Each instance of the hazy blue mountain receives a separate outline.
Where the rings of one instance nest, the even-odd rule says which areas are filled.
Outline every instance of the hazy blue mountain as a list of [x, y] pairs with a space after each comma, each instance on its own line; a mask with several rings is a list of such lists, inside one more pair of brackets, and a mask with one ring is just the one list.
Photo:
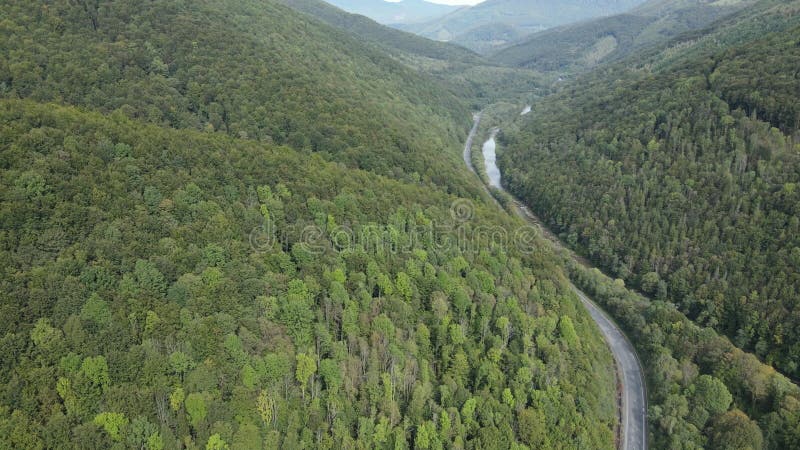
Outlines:
[[402, 26], [403, 29], [434, 39], [459, 43], [477, 51], [485, 53], [511, 44], [535, 32], [565, 24], [597, 17], [618, 14], [640, 4], [642, 0], [488, 0], [475, 6], [457, 10], [445, 16], [423, 23]]
[[455, 11], [463, 7], [437, 4], [421, 0], [404, 0], [397, 2], [389, 2], [382, 0], [328, 0], [329, 3], [349, 12], [366, 16], [382, 24], [404, 24], [428, 21]]
[[382, 25], [371, 19], [361, 15], [349, 13], [322, 0], [280, 0], [286, 5], [296, 10], [314, 17], [332, 26], [343, 29], [353, 34], [377, 44], [390, 53], [441, 60], [452, 62], [463, 62], [476, 63], [480, 60], [480, 56], [465, 48], [453, 44], [435, 41], [404, 31]]
[[616, 60], [629, 55], [632, 51], [667, 41], [685, 32], [700, 29], [751, 4], [755, 0], [651, 0], [626, 13], [567, 25], [536, 33], [520, 43], [499, 51], [492, 57], [495, 62], [508, 65], [533, 68], [545, 71], [583, 70], [604, 62]]

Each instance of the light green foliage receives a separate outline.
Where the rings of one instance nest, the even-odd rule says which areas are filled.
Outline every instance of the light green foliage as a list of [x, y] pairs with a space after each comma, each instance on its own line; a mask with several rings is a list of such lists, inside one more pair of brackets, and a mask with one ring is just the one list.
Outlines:
[[439, 426], [443, 441], [449, 436], [451, 430], [452, 422], [450, 418], [450, 414], [446, 411], [442, 410], [440, 414], [439, 421]]
[[165, 447], [164, 441], [160, 434], [154, 433], [149, 436], [147, 440], [146, 445], [147, 450], [163, 450]]
[[414, 442], [415, 448], [422, 449], [429, 449], [437, 447], [438, 437], [436, 433], [436, 428], [434, 423], [430, 421], [426, 421], [417, 427], [416, 436]]
[[383, 393], [384, 398], [390, 401], [394, 401], [394, 383], [392, 382], [391, 375], [387, 373], [381, 373], [381, 379], [382, 383], [384, 392]]
[[464, 403], [462, 407], [461, 412], [462, 420], [469, 421], [467, 420], [472, 420], [475, 413], [475, 410], [477, 406], [477, 400], [474, 398], [468, 398]]
[[188, 355], [187, 355], [181, 351], [175, 351], [169, 355], [169, 360], [172, 371], [182, 376], [191, 368], [193, 363]]
[[84, 359], [81, 365], [80, 371], [90, 382], [99, 387], [106, 388], [110, 383], [109, 372], [107, 363], [105, 358], [102, 355], [94, 357], [88, 357]]
[[301, 353], [296, 356], [296, 364], [295, 377], [301, 387], [304, 397], [306, 387], [311, 378], [317, 370], [316, 362], [314, 357]]
[[410, 300], [413, 294], [413, 289], [411, 280], [407, 274], [403, 272], [399, 272], [397, 275], [395, 284], [397, 291], [406, 301]]
[[465, 338], [464, 334], [463, 329], [460, 324], [451, 324], [449, 327], [449, 334], [450, 340], [453, 345], [460, 345], [465, 342]]
[[102, 427], [109, 435], [113, 440], [121, 440], [121, 430], [128, 425], [128, 419], [122, 413], [103, 412], [94, 417], [94, 423]]
[[205, 447], [208, 450], [227, 450], [230, 448], [227, 443], [223, 440], [219, 434], [212, 434], [209, 438]]
[[559, 321], [559, 333], [561, 337], [569, 346], [573, 346], [578, 344], [578, 338], [572, 321], [570, 317], [566, 316], [562, 316]]
[[178, 386], [170, 393], [169, 400], [171, 409], [176, 412], [180, 410], [183, 405], [185, 399], [185, 395], [184, 391], [182, 387]]
[[147, 336], [152, 335], [158, 325], [162, 321], [155, 312], [151, 310], [148, 310], [145, 315], [145, 319], [144, 334]]
[[83, 306], [80, 314], [82, 319], [93, 322], [98, 325], [107, 325], [111, 319], [111, 313], [107, 302], [102, 299], [98, 294], [94, 293], [89, 298]]
[[723, 382], [713, 376], [707, 375], [701, 375], [695, 382], [691, 389], [693, 401], [696, 407], [700, 407], [706, 409], [713, 417], [727, 411], [733, 400], [732, 396]]
[[55, 347], [63, 337], [63, 333], [59, 330], [51, 326], [50, 322], [47, 318], [42, 318], [37, 321], [35, 326], [31, 331], [31, 339], [35, 345], [45, 350], [49, 350]]
[[251, 389], [255, 387], [258, 380], [258, 376], [254, 368], [249, 364], [245, 364], [241, 371], [241, 377], [242, 383], [246, 388]]
[[21, 174], [14, 183], [18, 194], [21, 197], [28, 200], [34, 200], [39, 198], [47, 191], [46, 180], [38, 173], [31, 171], [26, 171]]
[[77, 396], [73, 390], [71, 381], [67, 378], [62, 377], [58, 379], [56, 386], [56, 390], [63, 401], [66, 409], [67, 414], [75, 414], [79, 413], [79, 409], [80, 407]]
[[386, 296], [391, 296], [394, 292], [394, 286], [390, 278], [386, 274], [380, 273], [377, 278], [377, 284], [379, 288], [381, 293]]
[[515, 401], [514, 396], [510, 388], [505, 388], [503, 391], [502, 396], [503, 402], [507, 404], [509, 407], [513, 408], [515, 405]]
[[191, 393], [186, 396], [185, 402], [185, 406], [189, 421], [196, 430], [205, 419], [208, 414], [205, 396], [201, 393]]

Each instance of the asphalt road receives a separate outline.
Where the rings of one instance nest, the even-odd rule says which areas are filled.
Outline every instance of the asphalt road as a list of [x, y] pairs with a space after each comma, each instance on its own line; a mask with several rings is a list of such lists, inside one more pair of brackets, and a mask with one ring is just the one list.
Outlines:
[[622, 388], [621, 415], [622, 441], [620, 447], [623, 450], [647, 449], [647, 432], [646, 393], [642, 370], [636, 353], [630, 342], [616, 325], [599, 306], [594, 303], [581, 291], [572, 285], [572, 289], [577, 294], [595, 322], [599, 327], [607, 342], [616, 362]]
[[[575, 286], [571, 284], [571, 288], [576, 293], [605, 338], [614, 358], [621, 387], [621, 395], [620, 422], [622, 439], [619, 446], [620, 450], [647, 450], [647, 402], [643, 371], [638, 357], [631, 343], [608, 315]], [[515, 198], [516, 212], [524, 219], [540, 229], [545, 237], [559, 247], [563, 247], [562, 243], [546, 229], [531, 211]], [[473, 116], [474, 124], [467, 139], [464, 151], [464, 160], [470, 170], [475, 172], [471, 162], [471, 148], [481, 117], [479, 112]], [[585, 264], [584, 260], [579, 261]]]

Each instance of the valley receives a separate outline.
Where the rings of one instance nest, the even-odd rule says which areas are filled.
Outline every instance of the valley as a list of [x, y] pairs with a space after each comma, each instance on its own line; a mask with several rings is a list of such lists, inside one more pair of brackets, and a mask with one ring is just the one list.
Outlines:
[[[572, 283], [570, 287], [580, 300], [600, 330], [614, 357], [616, 375], [619, 385], [617, 389], [619, 397], [619, 438], [618, 448], [623, 450], [644, 449], [648, 448], [647, 439], [647, 401], [645, 377], [636, 351], [614, 321]], [[495, 137], [500, 129], [492, 128], [487, 139], [482, 145], [482, 154], [485, 170], [490, 186], [510, 196], [502, 187], [500, 171], [496, 164], [496, 146]], [[559, 249], [563, 248], [561, 242], [548, 230], [541, 225], [541, 221], [537, 218], [519, 200], [512, 198], [511, 208], [523, 220], [527, 222]], [[474, 117], [474, 125], [467, 139], [465, 154], [465, 160], [469, 169], [474, 172], [469, 151], [480, 123], [481, 113], [476, 113]], [[525, 110], [530, 110], [530, 106], [526, 106]]]
[[397, 3], [305, 0], [54, 0], [41, 3], [5, 0], [0, 11], [0, 362], [0, 448], [148, 449], [624, 449], [800, 449], [800, 302], [800, 190], [800, 2], [779, 0], [486, 1], [470, 7], [437, 5], [418, 0]]

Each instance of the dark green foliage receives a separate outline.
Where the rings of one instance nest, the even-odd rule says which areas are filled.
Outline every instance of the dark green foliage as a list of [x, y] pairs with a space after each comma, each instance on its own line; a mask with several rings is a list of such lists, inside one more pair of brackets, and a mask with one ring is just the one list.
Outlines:
[[[648, 377], [651, 441], [656, 448], [703, 446], [709, 448], [793, 448], [800, 444], [800, 390], [770, 365], [795, 378], [800, 372], [797, 297], [799, 291], [796, 187], [800, 170], [797, 108], [800, 98], [797, 70], [798, 2], [763, 1], [706, 31], [677, 39], [671, 46], [641, 54], [627, 62], [578, 77], [553, 96], [535, 103], [532, 113], [503, 130], [498, 139], [504, 148], [500, 161], [509, 188], [525, 201], [568, 243], [618, 279], [613, 282], [574, 264], [572, 278], [623, 325], [643, 360]], [[623, 288], [628, 283], [654, 299], [649, 302]], [[733, 345], [755, 352], [746, 354]]]
[[800, 26], [788, 31], [789, 38], [784, 34], [775, 34], [767, 38], [742, 46], [733, 48], [715, 57], [715, 65], [709, 77], [710, 88], [733, 108], [741, 108], [746, 114], [754, 116], [771, 124], [787, 134], [792, 134], [800, 128], [800, 67], [792, 63], [800, 60]]
[[754, 355], [743, 352], [711, 329], [699, 327], [668, 303], [648, 300], [624, 288], [619, 280], [613, 281], [595, 269], [590, 270], [574, 262], [565, 261], [576, 284], [615, 317], [630, 338], [643, 362], [647, 377], [651, 444], [655, 448], [673, 448], [677, 445], [691, 445], [709, 448], [760, 448], [778, 449], [795, 448], [800, 441], [800, 388], [771, 367], [760, 363]]
[[797, 270], [800, 229], [798, 219], [798, 140], [797, 106], [800, 102], [796, 71], [798, 28], [790, 28], [743, 45], [676, 58], [661, 70], [651, 73], [616, 68], [613, 72], [587, 76], [558, 95], [535, 106], [527, 126], [500, 136], [508, 147], [500, 161], [511, 189], [523, 198], [570, 243], [576, 245], [603, 268], [655, 298], [670, 300], [693, 319], [727, 334], [738, 346], [751, 350], [792, 377], [800, 373], [797, 298], [800, 286]]
[[[577, 24], [560, 27], [534, 34], [521, 43], [501, 50], [490, 57], [491, 61], [512, 66], [533, 68], [537, 70], [563, 72], [588, 66], [592, 66], [615, 55], [628, 51], [634, 47], [636, 35], [656, 19], [651, 17], [644, 17], [631, 14], [622, 14]], [[594, 48], [601, 39], [611, 39], [605, 51], [592, 55], [599, 50]]]
[[[91, 14], [98, 26], [93, 28], [85, 10], [74, 2], [58, 0], [45, 5], [18, 0], [4, 4], [0, 33], [0, 96], [53, 101], [94, 108], [166, 126], [221, 132], [231, 136], [289, 145], [299, 150], [318, 152], [330, 159], [390, 176], [427, 180], [459, 190], [466, 186], [457, 158], [442, 156], [458, 141], [469, 117], [462, 103], [435, 81], [414, 72], [371, 45], [272, 1], [232, 0], [217, 2], [118, 0], [100, 2]], [[25, 180], [28, 195], [36, 195], [37, 179]], [[112, 151], [120, 155], [128, 149], [122, 146]]]

